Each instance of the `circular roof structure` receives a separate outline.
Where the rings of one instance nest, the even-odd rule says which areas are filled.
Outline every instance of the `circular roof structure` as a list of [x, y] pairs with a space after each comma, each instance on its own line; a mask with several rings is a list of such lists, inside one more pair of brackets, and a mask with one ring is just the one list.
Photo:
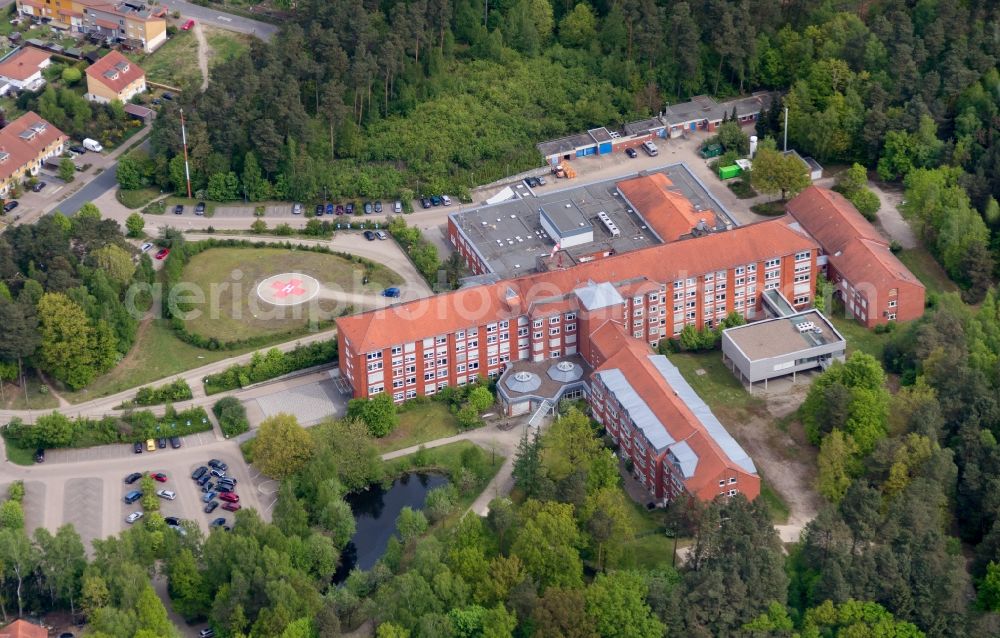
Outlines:
[[536, 374], [526, 371], [520, 371], [508, 376], [504, 381], [505, 385], [512, 391], [522, 393], [531, 392], [538, 389], [541, 385], [541, 379]]
[[314, 277], [300, 273], [284, 273], [268, 277], [259, 283], [256, 289], [257, 296], [263, 301], [276, 306], [292, 306], [307, 302], [316, 297], [320, 289], [320, 284]]
[[547, 371], [548, 376], [554, 380], [561, 383], [567, 383], [579, 380], [583, 375], [583, 370], [581, 366], [573, 362], [563, 360], [549, 367]]

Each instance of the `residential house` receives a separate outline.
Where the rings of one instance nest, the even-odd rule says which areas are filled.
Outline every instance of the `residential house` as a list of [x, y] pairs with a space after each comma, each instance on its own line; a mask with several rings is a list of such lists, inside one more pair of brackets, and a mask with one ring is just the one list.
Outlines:
[[27, 177], [36, 175], [43, 164], [47, 159], [61, 155], [68, 137], [61, 131], [33, 112], [28, 112], [10, 123], [0, 131], [0, 196], [7, 197], [13, 185], [20, 183]]
[[108, 103], [116, 100], [124, 104], [128, 102], [136, 95], [146, 91], [146, 81], [143, 69], [117, 51], [112, 51], [86, 69], [88, 91], [84, 98], [99, 103]]
[[90, 37], [93, 41], [113, 45], [119, 44], [130, 49], [152, 52], [166, 41], [166, 21], [161, 11], [149, 5], [136, 2], [105, 0], [16, 0], [18, 13], [31, 18], [47, 20], [50, 26]]
[[16, 48], [13, 52], [0, 59], [0, 94], [6, 94], [9, 90], [24, 91], [38, 91], [44, 86], [45, 82], [41, 72], [51, 64], [51, 57], [49, 53], [30, 46]]
[[0, 630], [0, 638], [48, 638], [48, 631], [42, 627], [19, 618]]
[[801, 228], [819, 244], [823, 253], [818, 262], [835, 286], [835, 294], [842, 299], [848, 312], [864, 325], [869, 328], [892, 321], [905, 321], [918, 318], [923, 315], [925, 304], [925, 287], [891, 251], [889, 244], [844, 196], [831, 190], [815, 186], [811, 186], [787, 203], [786, 208], [791, 217], [786, 220], [793, 226]]

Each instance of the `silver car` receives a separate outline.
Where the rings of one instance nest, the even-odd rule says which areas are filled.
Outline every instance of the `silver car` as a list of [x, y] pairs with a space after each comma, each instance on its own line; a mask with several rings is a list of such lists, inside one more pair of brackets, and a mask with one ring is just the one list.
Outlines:
[[143, 517], [143, 511], [136, 511], [129, 514], [125, 519], [126, 523], [131, 524], [135, 523], [138, 520]]

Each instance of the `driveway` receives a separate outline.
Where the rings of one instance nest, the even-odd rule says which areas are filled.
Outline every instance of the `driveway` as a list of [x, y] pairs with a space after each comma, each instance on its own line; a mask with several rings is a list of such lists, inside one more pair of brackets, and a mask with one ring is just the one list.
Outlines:
[[182, 18], [190, 18], [224, 29], [245, 34], [254, 35], [266, 41], [271, 39], [278, 31], [278, 27], [271, 24], [231, 14], [209, 7], [205, 7], [182, 0], [161, 0], [161, 6], [166, 7], [170, 12], [177, 11], [181, 14]]

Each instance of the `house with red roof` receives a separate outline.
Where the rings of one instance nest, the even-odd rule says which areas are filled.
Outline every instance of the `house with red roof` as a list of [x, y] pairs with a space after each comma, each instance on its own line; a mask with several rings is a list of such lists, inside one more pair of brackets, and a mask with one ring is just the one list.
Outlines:
[[22, 619], [18, 619], [8, 625], [0, 630], [0, 638], [47, 638], [48, 634], [47, 630], [39, 626]]
[[870, 328], [893, 321], [907, 321], [922, 317], [925, 305], [925, 287], [892, 252], [889, 244], [844, 196], [832, 190], [811, 186], [787, 203], [786, 209], [790, 215], [789, 223], [802, 229], [817, 241], [822, 250], [818, 263], [835, 287], [835, 292], [843, 301], [846, 309], [857, 321]]
[[85, 98], [91, 101], [101, 103], [109, 103], [116, 100], [124, 104], [129, 102], [133, 97], [146, 91], [146, 78], [143, 69], [117, 51], [112, 51], [88, 67], [86, 71], [88, 89]]
[[0, 85], [3, 89], [0, 93], [5, 93], [11, 89], [18, 90], [37, 91], [46, 84], [41, 72], [52, 63], [50, 54], [38, 48], [27, 46], [18, 48], [4, 57], [0, 61]]
[[0, 197], [6, 197], [13, 186], [31, 176], [37, 175], [39, 170], [46, 160], [61, 155], [68, 137], [60, 130], [33, 112], [28, 112], [10, 123], [0, 131]]

